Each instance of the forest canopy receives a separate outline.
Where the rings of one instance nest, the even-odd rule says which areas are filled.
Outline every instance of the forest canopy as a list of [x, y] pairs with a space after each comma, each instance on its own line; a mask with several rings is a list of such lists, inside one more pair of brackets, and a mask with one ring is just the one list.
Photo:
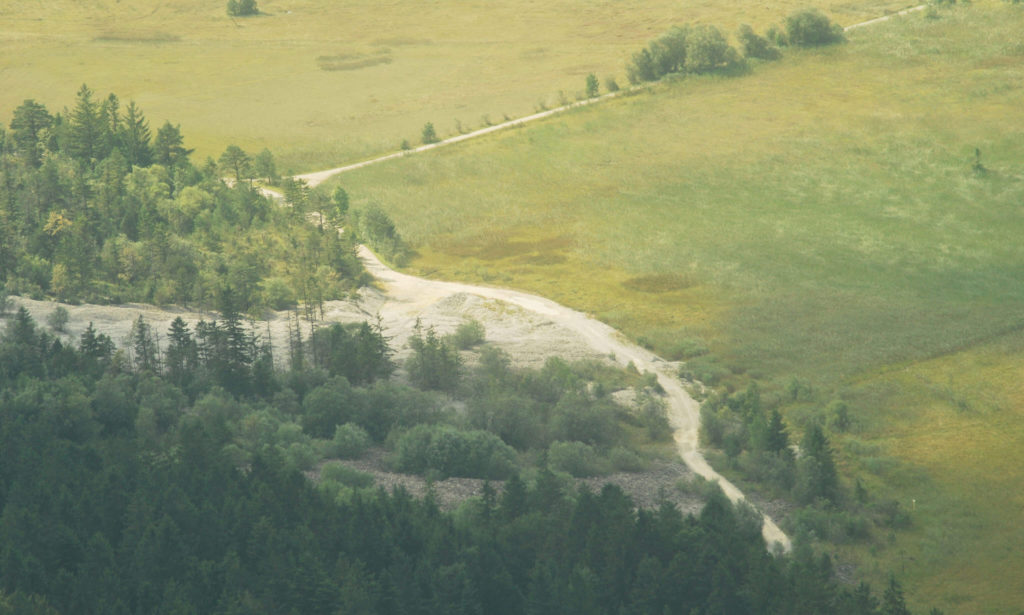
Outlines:
[[[154, 131], [141, 109], [132, 100], [124, 106], [114, 93], [100, 100], [84, 84], [76, 95], [74, 107], [55, 113], [30, 98], [15, 110], [7, 131], [0, 129], [0, 282], [13, 294], [75, 302], [121, 303], [129, 301], [214, 308], [223, 289], [230, 286], [242, 312], [292, 308], [300, 302], [310, 306], [341, 297], [366, 281], [351, 237], [307, 223], [302, 206], [279, 207], [251, 184], [253, 169], [274, 168], [268, 151], [256, 156], [259, 165], [240, 164], [250, 157], [237, 146], [229, 146], [220, 166], [211, 159], [195, 167], [179, 126], [168, 121]], [[231, 163], [232, 185], [222, 180], [227, 162]]]

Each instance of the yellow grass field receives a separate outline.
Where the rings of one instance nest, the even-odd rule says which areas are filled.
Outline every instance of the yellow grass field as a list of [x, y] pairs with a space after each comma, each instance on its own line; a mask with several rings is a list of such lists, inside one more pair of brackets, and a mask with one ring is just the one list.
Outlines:
[[[625, 83], [624, 62], [631, 54], [673, 24], [701, 21], [718, 24], [730, 32], [742, 21], [764, 28], [805, 3], [792, 0], [737, 5], [719, 0], [691, 3], [668, 0], [523, 0], [492, 2], [393, 0], [388, 1], [260, 0], [261, 17], [228, 18], [223, 1], [91, 0], [0, 2], [0, 117], [6, 118], [26, 98], [35, 98], [54, 111], [73, 104], [74, 93], [84, 81], [101, 97], [111, 92], [136, 101], [156, 128], [166, 120], [179, 123], [198, 160], [221, 153], [232, 142], [252, 152], [268, 147], [277, 155], [283, 170], [311, 171], [398, 149], [402, 141], [418, 142], [422, 125], [431, 120], [442, 136], [456, 134], [456, 121], [465, 130], [531, 113], [541, 104], [551, 106], [582, 91], [587, 73]], [[816, 2], [842, 23], [856, 22], [905, 5], [899, 1], [825, 2]]]

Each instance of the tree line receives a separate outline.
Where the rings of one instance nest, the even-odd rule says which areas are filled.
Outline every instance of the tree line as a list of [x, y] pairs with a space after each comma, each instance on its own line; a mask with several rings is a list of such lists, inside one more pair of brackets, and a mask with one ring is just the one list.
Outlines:
[[[0, 349], [0, 614], [234, 613], [587, 613], [907, 613], [900, 586], [894, 579], [879, 600], [867, 586], [847, 587], [837, 582], [829, 559], [799, 545], [790, 556], [767, 554], [757, 514], [748, 508], [734, 506], [715, 489], [699, 515], [684, 515], [667, 501], [652, 510], [639, 509], [614, 486], [595, 493], [571, 488], [549, 469], [510, 476], [500, 493], [491, 486], [452, 513], [441, 512], [430, 496], [419, 501], [404, 493], [311, 482], [295, 464], [288, 446], [254, 446], [243, 456], [241, 446], [269, 438], [294, 444], [323, 425], [273, 424], [273, 415], [302, 419], [327, 374], [277, 374], [290, 384], [270, 393], [250, 383], [233, 395], [213, 383], [199, 390], [182, 389], [173, 379], [178, 354], [165, 351], [160, 363], [147, 366], [136, 350], [131, 365], [106, 337], [88, 329], [77, 344], [64, 343], [39, 329], [22, 309], [7, 322]], [[427, 398], [399, 392], [379, 377], [369, 387], [365, 410], [374, 417], [423, 412]], [[233, 352], [230, 340], [197, 353]], [[222, 323], [214, 328], [230, 339], [232, 325]], [[334, 482], [354, 478], [333, 471]], [[351, 428], [338, 446], [353, 441]]]
[[232, 286], [239, 309], [250, 312], [313, 305], [346, 295], [367, 280], [355, 253], [354, 240], [329, 228], [308, 226], [303, 207], [279, 208], [247, 182], [235, 181], [231, 187], [220, 178], [226, 173], [240, 180], [256, 171], [275, 175], [272, 155], [265, 151], [252, 158], [237, 146], [230, 146], [218, 162], [209, 158], [198, 167], [192, 163], [179, 126], [166, 122], [153, 134], [142, 110], [133, 101], [124, 106], [114, 94], [100, 100], [83, 84], [72, 109], [52, 114], [43, 104], [28, 99], [14, 111], [8, 132], [0, 128], [0, 283], [12, 294], [66, 301], [171, 303], [203, 309], [215, 307], [220, 289]]
[[829, 20], [826, 16], [816, 9], [805, 9], [794, 13], [787, 17], [783, 25], [770, 28], [765, 36], [759, 35], [748, 25], [742, 25], [736, 33], [736, 39], [740, 45], [739, 51], [730, 44], [725, 34], [714, 25], [702, 24], [674, 26], [635, 54], [627, 64], [627, 76], [631, 84], [655, 81], [672, 74], [728, 73], [742, 68], [747, 59], [774, 60], [781, 58], [780, 46], [810, 47], [830, 44], [843, 41], [842, 28]]

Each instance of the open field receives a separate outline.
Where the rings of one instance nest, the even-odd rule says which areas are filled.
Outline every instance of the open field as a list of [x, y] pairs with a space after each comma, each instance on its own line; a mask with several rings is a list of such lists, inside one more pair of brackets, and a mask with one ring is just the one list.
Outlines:
[[74, 93], [83, 81], [102, 97], [110, 91], [139, 104], [155, 128], [167, 120], [181, 124], [188, 144], [197, 149], [198, 160], [217, 155], [231, 142], [254, 152], [268, 146], [279, 158], [282, 170], [309, 171], [395, 150], [403, 140], [417, 143], [423, 123], [432, 121], [442, 136], [456, 134], [456, 120], [464, 130], [531, 113], [541, 104], [557, 106], [561, 92], [570, 100], [583, 90], [586, 74], [615, 78], [625, 85], [624, 64], [631, 54], [673, 24], [700, 21], [718, 24], [731, 32], [742, 20], [762, 29], [807, 3], [823, 7], [840, 23], [854, 23], [906, 5], [904, 0], [885, 0], [749, 3], [740, 13], [734, 3], [711, 0], [684, 7], [672, 0], [579, 0], [481, 2], [390, 0], [357, 0], [340, 4], [321, 0], [260, 0], [261, 17], [231, 20], [222, 1], [99, 0], [87, 3], [59, 0], [51, 2], [5, 2], [0, 8], [0, 116], [5, 117], [28, 96], [56, 111], [73, 104]]
[[[873, 495], [896, 498], [912, 512], [912, 529], [848, 553], [878, 584], [891, 570], [905, 575], [914, 606], [934, 605], [952, 612], [1010, 612], [1024, 602], [1024, 546], [1020, 446], [1024, 440], [1021, 330], [1024, 325], [1024, 248], [1024, 45], [1024, 10], [1001, 4], [981, 4], [926, 19], [922, 13], [849, 33], [849, 44], [821, 51], [791, 52], [782, 63], [759, 65], [744, 78], [690, 78], [483, 140], [352, 172], [341, 179], [357, 208], [373, 201], [386, 209], [421, 252], [412, 268], [424, 274], [525, 288], [589, 312], [668, 355], [686, 355], [706, 345], [715, 361], [702, 358], [702, 370], [728, 379], [751, 374], [778, 392], [794, 377], [809, 386], [812, 400], [788, 409], [796, 426], [835, 396], [849, 402], [856, 423], [851, 435], [837, 437], [847, 476], [861, 476]], [[977, 147], [984, 172], [972, 170]]]

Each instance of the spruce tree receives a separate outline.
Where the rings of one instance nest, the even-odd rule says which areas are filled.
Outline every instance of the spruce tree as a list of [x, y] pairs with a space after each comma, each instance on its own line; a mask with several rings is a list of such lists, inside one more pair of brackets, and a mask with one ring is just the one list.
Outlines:
[[76, 105], [70, 114], [68, 128], [66, 148], [69, 155], [82, 163], [90, 164], [95, 160], [101, 158], [103, 137], [106, 131], [100, 107], [93, 99], [93, 92], [84, 83], [78, 92]]
[[129, 165], [143, 167], [149, 166], [153, 160], [153, 153], [151, 147], [152, 136], [148, 122], [134, 101], [130, 101], [125, 110], [123, 121], [121, 122], [118, 142], [121, 150]]

